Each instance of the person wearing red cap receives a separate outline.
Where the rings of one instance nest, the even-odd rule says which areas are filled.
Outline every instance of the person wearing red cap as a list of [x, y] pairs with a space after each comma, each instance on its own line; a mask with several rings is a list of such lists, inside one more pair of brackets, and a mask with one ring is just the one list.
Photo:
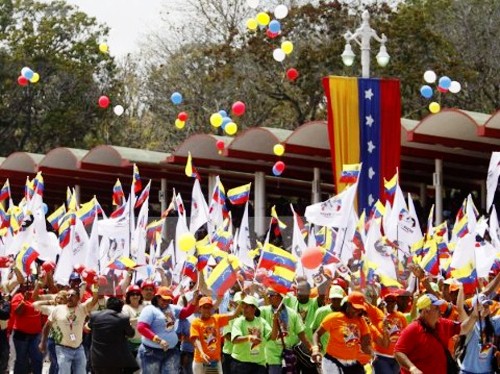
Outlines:
[[333, 374], [364, 374], [364, 369], [358, 360], [360, 348], [365, 353], [371, 355], [371, 343], [369, 327], [362, 316], [366, 311], [365, 298], [362, 293], [355, 291], [349, 294], [343, 301], [341, 311], [329, 314], [323, 321], [318, 329], [313, 336], [312, 358], [316, 362], [321, 362], [321, 355], [319, 347], [321, 337], [324, 333], [328, 332], [330, 336], [322, 362], [322, 369], [324, 373]]
[[150, 304], [152, 299], [155, 295], [156, 287], [153, 281], [149, 280], [144, 280], [141, 284], [141, 291], [143, 299], [143, 303], [146, 305]]
[[221, 355], [221, 329], [225, 326], [233, 319], [239, 315], [242, 309], [241, 304], [230, 314], [213, 314], [214, 304], [210, 297], [202, 297], [198, 303], [200, 317], [193, 320], [190, 329], [190, 337], [194, 344], [195, 350], [194, 349], [193, 374], [201, 374], [205, 373], [205, 368], [212, 368], [211, 372], [216, 372], [222, 374]]
[[172, 304], [173, 300], [173, 295], [168, 287], [163, 286], [158, 288], [150, 304], [145, 306], [140, 315], [138, 320], [137, 329], [142, 336], [138, 354], [141, 364], [143, 374], [172, 373], [179, 373], [180, 367], [180, 352], [177, 346], [179, 340], [175, 330], [176, 320], [189, 317], [195, 310], [196, 305], [198, 301], [198, 296], [196, 291], [191, 303], [183, 308]]
[[138, 349], [141, 343], [141, 334], [137, 330], [137, 322], [140, 314], [145, 306], [143, 303], [143, 298], [140, 287], [134, 285], [128, 287], [126, 292], [125, 299], [125, 303], [122, 309], [122, 314], [123, 314], [129, 317], [131, 326], [133, 327], [135, 332], [134, 336], [128, 339], [129, 348], [133, 356], [136, 357], [138, 352]]

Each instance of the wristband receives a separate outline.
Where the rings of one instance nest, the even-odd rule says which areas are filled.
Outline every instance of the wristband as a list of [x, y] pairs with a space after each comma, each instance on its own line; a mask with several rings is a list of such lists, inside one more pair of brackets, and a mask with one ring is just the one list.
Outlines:
[[155, 335], [152, 340], [155, 343], [160, 344], [162, 339], [157, 335]]
[[315, 353], [319, 352], [319, 346], [315, 345], [316, 346], [312, 346], [311, 349], [312, 352]]

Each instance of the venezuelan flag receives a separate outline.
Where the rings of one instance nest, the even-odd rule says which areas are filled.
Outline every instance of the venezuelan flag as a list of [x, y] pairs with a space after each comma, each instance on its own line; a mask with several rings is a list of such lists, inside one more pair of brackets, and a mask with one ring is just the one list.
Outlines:
[[373, 219], [376, 219], [381, 218], [384, 216], [385, 212], [385, 207], [383, 203], [379, 200], [378, 199], [372, 209], [371, 215]]
[[77, 212], [77, 214], [78, 218], [82, 221], [85, 226], [91, 225], [96, 216], [97, 212], [97, 206], [98, 206], [96, 198], [94, 197], [93, 199], [86, 203], [82, 204], [80, 208]]
[[421, 260], [419, 264], [421, 268], [436, 277], [439, 273], [439, 260], [437, 250], [437, 246], [435, 240], [432, 239], [427, 241], [425, 247], [428, 248], [427, 252]]
[[160, 233], [162, 231], [165, 220], [165, 218], [162, 218], [162, 219], [155, 221], [152, 222], [146, 226], [146, 234], [149, 239], [155, 238], [154, 237], [156, 233]]
[[0, 203], [0, 229], [9, 227], [10, 225], [10, 216], [5, 210], [2, 203], [1, 205]]
[[196, 178], [199, 180], [201, 179], [199, 174], [197, 170], [194, 166], [192, 162], [192, 157], [190, 152], [188, 152], [188, 157], [186, 162], [185, 171], [186, 176]]
[[323, 85], [327, 99], [329, 137], [335, 183], [338, 193], [344, 190], [345, 184], [340, 181], [342, 165], [362, 163], [363, 168], [360, 174], [358, 189], [360, 210], [372, 206], [373, 202], [382, 197], [383, 185], [383, 178], [392, 176], [393, 171], [398, 168], [400, 159], [401, 109], [400, 84], [398, 80], [388, 79], [362, 78], [329, 76], [323, 79]]
[[196, 255], [198, 259], [197, 266], [197, 271], [201, 271], [206, 267], [211, 256], [213, 251], [213, 246], [211, 245], [206, 245], [208, 246], [203, 246], [197, 247], [196, 251]]
[[47, 219], [54, 229], [57, 230], [59, 229], [59, 222], [61, 219], [66, 213], [66, 209], [64, 204], [63, 204], [50, 215]]
[[110, 218], [115, 218], [120, 217], [125, 211], [125, 207], [126, 209], [127, 202], [123, 202], [125, 203], [123, 204], [116, 209], [110, 214]]
[[146, 187], [141, 193], [141, 194], [137, 200], [136, 199], [135, 206], [133, 207], [137, 208], [141, 206], [149, 197], [151, 184], [151, 182], [150, 180]]
[[384, 186], [386, 195], [391, 198], [395, 195], [396, 190], [398, 183], [398, 174], [396, 171], [396, 173], [390, 180], [386, 181], [384, 177]]
[[70, 240], [71, 227], [75, 225], [75, 213], [73, 212], [68, 212], [62, 217], [59, 228], [59, 239], [60, 247], [63, 248], [67, 246], [69, 244]]
[[11, 198], [10, 184], [8, 179], [7, 179], [4, 184], [1, 190], [0, 191], [0, 202], [2, 202]]
[[459, 238], [465, 237], [464, 236], [469, 233], [468, 226], [468, 219], [467, 215], [464, 215], [459, 221], [453, 229], [453, 231], [457, 234], [455, 235]]
[[197, 280], [197, 275], [198, 277], [197, 270], [197, 265], [198, 259], [194, 256], [189, 256], [185, 262], [182, 271], [182, 275], [191, 278], [195, 283]]
[[139, 172], [139, 169], [135, 163], [133, 166], [133, 173], [132, 188], [135, 195], [136, 193], [136, 195], [140, 192], [142, 188], [142, 184], [141, 179]]
[[273, 270], [275, 266], [280, 266], [288, 269], [295, 272], [297, 260], [296, 257], [289, 252], [268, 243], [263, 250], [261, 254], [259, 265], [258, 267], [263, 268], [270, 270]]
[[137, 266], [135, 262], [131, 259], [123, 256], [116, 259], [108, 265], [108, 268], [116, 270], [123, 270], [132, 269], [136, 267]]
[[221, 230], [223, 229], [219, 229], [213, 234], [212, 239], [212, 243], [213, 243], [220, 249], [224, 251], [229, 252], [231, 246], [233, 242], [233, 237], [231, 233], [227, 231]]
[[403, 286], [396, 280], [382, 273], [379, 275], [381, 287], [381, 296], [384, 296], [390, 293], [392, 293], [398, 290], [403, 289]]
[[341, 262], [339, 258], [335, 255], [334, 255], [333, 251], [325, 250], [324, 251], [324, 256], [323, 254], [322, 264], [325, 265], [337, 263], [339, 263]]
[[352, 184], [357, 182], [358, 181], [361, 170], [361, 164], [359, 163], [357, 164], [344, 164], [342, 168], [340, 179], [339, 178], [340, 182], [347, 184]]
[[121, 183], [119, 179], [118, 179], [113, 187], [112, 202], [113, 205], [117, 206], [121, 206], [124, 202], [125, 196]]
[[26, 274], [30, 274], [30, 267], [33, 262], [37, 259], [39, 255], [37, 251], [35, 251], [33, 247], [25, 245], [18, 253], [15, 259], [16, 267], [21, 270]]
[[293, 283], [295, 278], [295, 272], [283, 267], [278, 266], [274, 268], [271, 274], [264, 278], [263, 282], [265, 286], [271, 288], [277, 292], [281, 294], [285, 294], [289, 292], [292, 288]]
[[35, 177], [33, 181], [34, 192], [39, 195], [42, 196], [43, 196], [44, 188], [44, 180], [41, 172], [38, 172]]
[[228, 190], [227, 195], [227, 196], [230, 202], [234, 205], [241, 205], [246, 203], [249, 199], [251, 187], [251, 183], [250, 183]]
[[223, 295], [236, 283], [237, 279], [236, 269], [233, 266], [232, 262], [227, 259], [223, 259], [213, 270], [210, 274], [206, 282], [208, 287], [210, 287], [215, 295], [219, 296]]

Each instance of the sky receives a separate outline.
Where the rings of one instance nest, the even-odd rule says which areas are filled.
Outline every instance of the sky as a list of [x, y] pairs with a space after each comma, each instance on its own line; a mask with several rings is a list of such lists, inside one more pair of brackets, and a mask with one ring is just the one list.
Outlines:
[[75, 5], [89, 15], [94, 17], [101, 23], [107, 24], [110, 29], [109, 38], [106, 42], [109, 47], [110, 54], [117, 57], [124, 56], [128, 53], [138, 52], [139, 48], [138, 42], [145, 35], [159, 28], [161, 23], [161, 11], [169, 0], [66, 0], [67, 4]]

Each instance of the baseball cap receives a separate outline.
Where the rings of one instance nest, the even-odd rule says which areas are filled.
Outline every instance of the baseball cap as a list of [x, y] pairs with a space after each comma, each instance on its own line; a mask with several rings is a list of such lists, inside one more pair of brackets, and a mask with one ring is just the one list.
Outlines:
[[342, 299], [346, 296], [345, 292], [341, 286], [337, 285], [332, 285], [329, 292], [329, 297], [330, 299], [334, 298], [338, 298]]
[[343, 279], [338, 277], [334, 279], [333, 278], [332, 283], [331, 281], [332, 285], [336, 285], [340, 286], [343, 290], [347, 290], [348, 286], [346, 281]]
[[168, 287], [164, 286], [158, 288], [155, 294], [155, 296], [160, 296], [162, 299], [167, 300], [173, 300], [173, 295], [171, 291]]
[[153, 281], [149, 280], [144, 280], [141, 284], [141, 289], [143, 289], [147, 287], [150, 287], [155, 288], [155, 285]]
[[213, 306], [213, 300], [209, 297], [203, 297], [199, 300], [198, 305], [200, 307], [207, 305]]
[[257, 317], [261, 316], [260, 315], [259, 303], [255, 297], [248, 295], [242, 300], [243, 303], [248, 305], [252, 305], [256, 308], [255, 315]]
[[132, 285], [127, 288], [126, 294], [133, 293], [141, 293], [141, 291], [140, 287], [139, 287], [135, 285]]
[[363, 293], [356, 291], [352, 291], [347, 297], [347, 302], [349, 302], [353, 308], [362, 310], [366, 311], [365, 301], [365, 297]]
[[435, 306], [439, 306], [445, 303], [445, 301], [441, 299], [438, 299], [435, 295], [427, 293], [419, 297], [417, 301], [417, 306], [418, 310], [422, 310], [431, 306], [431, 305]]

